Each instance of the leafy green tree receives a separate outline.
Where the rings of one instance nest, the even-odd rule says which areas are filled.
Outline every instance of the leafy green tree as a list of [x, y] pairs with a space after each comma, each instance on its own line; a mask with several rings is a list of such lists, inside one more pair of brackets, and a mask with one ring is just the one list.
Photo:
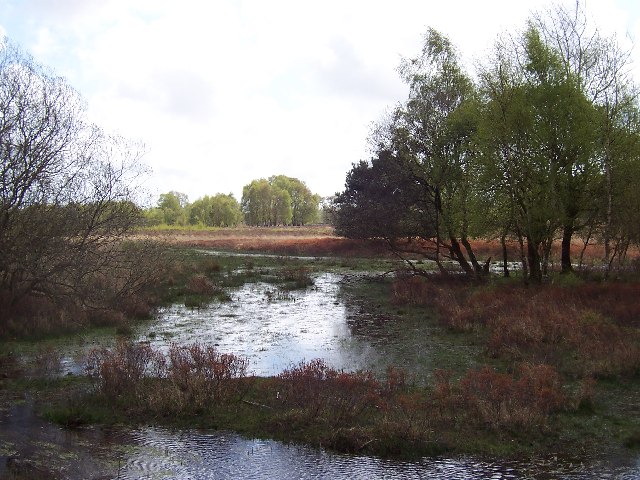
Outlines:
[[179, 225], [183, 226], [187, 224], [186, 208], [188, 205], [188, 196], [182, 193], [174, 191], [170, 191], [159, 196], [157, 207], [162, 212], [163, 218], [163, 223], [167, 225]]
[[426, 216], [420, 223], [434, 227], [424, 229], [425, 233], [435, 232], [434, 237], [424, 238], [432, 244], [430, 255], [440, 264], [440, 256], [445, 255], [457, 261], [465, 272], [471, 275], [479, 274], [484, 270], [478, 263], [468, 238], [475, 233], [476, 226], [471, 208], [475, 194], [474, 180], [475, 158], [472, 141], [476, 125], [476, 102], [474, 85], [460, 67], [456, 50], [448, 39], [431, 28], [427, 34], [421, 56], [402, 62], [400, 73], [410, 88], [408, 100], [396, 109], [386, 122], [379, 125], [373, 136], [374, 147], [377, 152], [388, 152], [409, 183], [419, 185], [420, 196], [410, 208]]
[[205, 196], [195, 201], [188, 206], [189, 216], [189, 224], [194, 225], [201, 225], [219, 227], [226, 227], [235, 226], [242, 220], [242, 214], [239, 204], [232, 194], [225, 195], [219, 193], [212, 197]]
[[512, 224], [517, 235], [526, 237], [529, 274], [534, 281], [542, 279], [544, 251], [548, 252], [556, 230], [561, 227], [564, 233], [563, 238], [563, 265], [570, 270], [569, 250], [573, 234], [580, 227], [579, 223], [593, 207], [594, 192], [598, 183], [598, 167], [594, 159], [596, 135], [595, 110], [580, 90], [575, 79], [566, 75], [559, 54], [542, 42], [538, 31], [531, 26], [522, 37], [522, 49], [510, 52], [505, 48], [498, 48], [494, 65], [481, 73], [482, 91], [485, 96], [483, 121], [477, 138], [484, 149], [484, 168], [491, 172], [485, 176], [487, 186], [503, 197], [499, 204], [509, 204], [509, 218], [504, 222]]
[[581, 4], [577, 3], [574, 10], [559, 7], [545, 15], [535, 17], [521, 37], [500, 42], [496, 47], [493, 62], [480, 71], [480, 89], [483, 95], [483, 115], [477, 138], [483, 152], [485, 177], [494, 179], [499, 200], [495, 204], [508, 206], [503, 224], [510, 225], [515, 235], [527, 241], [527, 262], [531, 278], [539, 282], [545, 269], [551, 244], [558, 233], [562, 239], [561, 264], [563, 273], [572, 271], [571, 248], [576, 233], [588, 237], [601, 230], [609, 259], [609, 240], [615, 236], [613, 227], [614, 205], [618, 187], [614, 181], [615, 175], [632, 167], [625, 161], [630, 148], [619, 146], [630, 140], [623, 125], [629, 126], [628, 113], [637, 103], [626, 68], [629, 55], [620, 49], [614, 40], [601, 37], [597, 30], [589, 30]]
[[241, 207], [246, 225], [261, 226], [269, 226], [271, 221], [271, 205], [272, 195], [270, 183], [265, 179], [258, 180], [253, 180], [250, 184], [243, 186], [243, 194], [241, 202]]
[[260, 226], [271, 226], [280, 224], [287, 225], [301, 225], [312, 222], [317, 221], [319, 213], [318, 206], [320, 197], [311, 193], [304, 183], [297, 179], [280, 175], [264, 179], [254, 180], [243, 188], [243, 193], [241, 205], [246, 224]]
[[226, 227], [237, 226], [242, 220], [242, 213], [239, 202], [236, 199], [233, 194], [222, 194], [220, 193], [211, 198], [211, 202], [210, 221], [212, 226]]
[[319, 195], [313, 194], [306, 185], [306, 184], [298, 179], [284, 176], [284, 175], [270, 177], [269, 181], [272, 186], [280, 188], [284, 190], [289, 194], [291, 207], [291, 219], [290, 223], [294, 225], [303, 225], [318, 221], [319, 217], [319, 206], [320, 199]]

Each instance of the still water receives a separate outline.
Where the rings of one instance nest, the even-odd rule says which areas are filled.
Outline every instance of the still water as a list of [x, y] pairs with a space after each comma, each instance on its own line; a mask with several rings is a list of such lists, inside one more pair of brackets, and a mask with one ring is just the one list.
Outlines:
[[[173, 431], [155, 427], [65, 430], [34, 417], [31, 398], [24, 402], [0, 413], [0, 479], [8, 475], [7, 459], [27, 459], [57, 472], [59, 478], [80, 479], [107, 478], [118, 479], [181, 479], [276, 478], [303, 479], [343, 478], [510, 479], [532, 478], [543, 479], [640, 478], [640, 459], [631, 455], [625, 458], [583, 459], [534, 458], [511, 461], [461, 457], [426, 458], [412, 463], [370, 457], [339, 455], [319, 449], [266, 440], [247, 439], [233, 433], [190, 430]], [[244, 355], [249, 359], [251, 372], [258, 375], [273, 375], [302, 360], [322, 358], [336, 368], [353, 369], [366, 368], [381, 372], [389, 365], [413, 366], [419, 382], [430, 369], [430, 361], [436, 348], [451, 348], [440, 345], [426, 322], [393, 319], [343, 292], [343, 282], [369, 281], [365, 278], [326, 273], [316, 276], [313, 288], [286, 293], [267, 283], [247, 284], [230, 292], [233, 300], [194, 310], [175, 305], [162, 310], [155, 320], [139, 328], [136, 339], [166, 350], [171, 343], [185, 344], [196, 342], [216, 345], [220, 351]], [[68, 373], [80, 370], [83, 345], [69, 348], [63, 359], [64, 368]], [[453, 348], [452, 359], [456, 356], [455, 348], [474, 348], [462, 345]]]

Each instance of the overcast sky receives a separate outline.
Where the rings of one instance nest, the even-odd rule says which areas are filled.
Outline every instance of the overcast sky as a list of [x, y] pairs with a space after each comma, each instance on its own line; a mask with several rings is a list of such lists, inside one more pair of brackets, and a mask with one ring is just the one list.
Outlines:
[[[416, 57], [428, 26], [439, 30], [454, 42], [473, 72], [473, 61], [482, 60], [499, 34], [521, 29], [532, 12], [546, 10], [549, 1], [479, 0], [458, 1], [398, 0], [391, 1], [221, 0], [0, 0], [0, 31], [28, 51], [40, 62], [66, 78], [87, 101], [90, 118], [104, 129], [145, 143], [145, 162], [153, 171], [145, 185], [152, 197], [173, 189], [187, 194], [192, 201], [206, 194], [233, 193], [239, 201], [243, 186], [254, 179], [280, 174], [302, 179], [314, 193], [326, 196], [343, 189], [345, 176], [352, 163], [369, 157], [366, 141], [372, 122], [381, 118], [385, 111], [404, 99], [407, 92], [395, 71], [402, 57]], [[630, 46], [629, 38], [640, 41], [640, 0], [587, 0], [586, 7], [595, 24], [606, 34], [616, 33], [620, 42]], [[640, 82], [640, 45], [633, 52], [636, 81]], [[574, 0], [559, 1], [572, 6]]]

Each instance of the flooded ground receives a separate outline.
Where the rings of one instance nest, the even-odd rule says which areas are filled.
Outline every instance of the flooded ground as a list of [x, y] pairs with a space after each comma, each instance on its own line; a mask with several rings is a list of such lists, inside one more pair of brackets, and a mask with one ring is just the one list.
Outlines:
[[[155, 478], [195, 479], [250, 478], [427, 478], [504, 479], [537, 478], [543, 479], [640, 478], [640, 460], [633, 455], [600, 463], [594, 460], [540, 458], [506, 462], [468, 457], [429, 458], [414, 462], [385, 460], [369, 457], [332, 454], [320, 449], [289, 445], [275, 441], [248, 439], [232, 433], [191, 430], [173, 431], [155, 427], [110, 429], [93, 428], [66, 431], [34, 416], [32, 399], [25, 400], [0, 413], [0, 478], [8, 477], [10, 468], [31, 469], [37, 479], [41, 466], [57, 472], [57, 478], [81, 479], [102, 478], [124, 479]], [[390, 365], [412, 368], [418, 381], [427, 378], [435, 356], [441, 363], [446, 350], [452, 366], [464, 350], [475, 348], [471, 345], [443, 344], [428, 322], [376, 310], [376, 304], [345, 294], [344, 282], [370, 281], [363, 276], [323, 273], [314, 277], [314, 286], [304, 290], [284, 291], [269, 283], [250, 283], [229, 291], [232, 300], [197, 309], [176, 305], [163, 309], [155, 320], [140, 326], [135, 332], [135, 338], [165, 350], [171, 343], [186, 344], [196, 342], [216, 345], [221, 352], [231, 352], [248, 357], [250, 372], [259, 375], [273, 375], [302, 360], [322, 358], [334, 367], [351, 370], [368, 368], [381, 373]], [[63, 346], [61, 374], [81, 371], [83, 354], [97, 341], [107, 345], [112, 339], [93, 340], [86, 337], [80, 344]]]
[[304, 290], [284, 291], [269, 283], [249, 283], [231, 292], [232, 301], [212, 304], [202, 309], [192, 309], [179, 305], [174, 305], [161, 311], [156, 322], [146, 326], [138, 332], [139, 340], [149, 342], [152, 346], [167, 349], [171, 343], [186, 344], [197, 342], [216, 346], [220, 351], [231, 352], [249, 358], [249, 373], [263, 376], [276, 374], [286, 368], [303, 360], [322, 358], [337, 368], [353, 369], [364, 368], [378, 357], [369, 342], [351, 335], [346, 319], [347, 307], [338, 294], [341, 275], [326, 273], [314, 278], [314, 286]]

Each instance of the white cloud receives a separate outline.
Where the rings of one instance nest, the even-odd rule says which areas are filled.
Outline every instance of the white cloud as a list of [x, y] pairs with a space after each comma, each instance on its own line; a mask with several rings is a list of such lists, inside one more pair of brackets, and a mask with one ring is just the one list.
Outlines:
[[[381, 1], [369, 0], [306, 2], [295, 0], [221, 0], [216, 2], [160, 0], [28, 0], [23, 2], [0, 0], [0, 30], [32, 51], [41, 62], [67, 77], [87, 100], [92, 118], [105, 128], [146, 143], [148, 152], [145, 158], [155, 172], [148, 185], [157, 192], [176, 190], [187, 192], [192, 200], [205, 194], [234, 192], [239, 197], [243, 185], [256, 178], [282, 173], [302, 179], [316, 192], [326, 196], [342, 188], [350, 164], [367, 156], [366, 140], [370, 123], [407, 94], [395, 71], [401, 57], [417, 56], [428, 25], [451, 37], [469, 64], [489, 49], [496, 36], [506, 29], [521, 28], [532, 9], [546, 5], [547, 1], [515, 2], [506, 0], [431, 2], [416, 0]], [[587, 7], [600, 26], [608, 31], [640, 33], [640, 14], [633, 0], [588, 1]]]

